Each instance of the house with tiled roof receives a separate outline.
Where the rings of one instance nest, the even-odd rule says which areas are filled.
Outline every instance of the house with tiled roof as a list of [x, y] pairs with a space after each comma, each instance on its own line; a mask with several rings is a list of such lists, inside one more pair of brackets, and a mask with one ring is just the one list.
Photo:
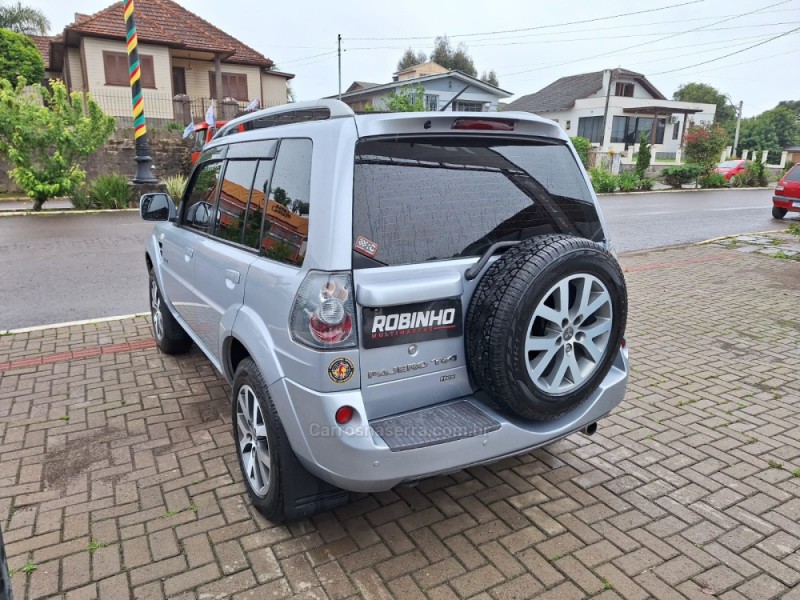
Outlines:
[[534, 93], [522, 96], [504, 107], [504, 111], [522, 111], [534, 113], [557, 122], [569, 135], [585, 137], [596, 147], [604, 151], [612, 150], [617, 153], [632, 153], [643, 132], [648, 136], [654, 147], [653, 155], [669, 160], [678, 153], [685, 128], [691, 122], [712, 122], [717, 105], [668, 100], [643, 74], [619, 68], [562, 77]]
[[457, 70], [450, 70], [433, 62], [427, 62], [398, 71], [393, 74], [391, 82], [382, 84], [359, 81], [353, 82], [341, 96], [341, 100], [356, 110], [364, 110], [370, 107], [380, 110], [384, 109], [391, 94], [410, 85], [419, 85], [423, 90], [423, 101], [427, 110], [439, 110], [481, 112], [493, 112], [497, 110], [498, 101], [510, 97], [512, 93]]
[[[190, 111], [195, 121], [202, 120], [212, 98], [216, 100], [219, 118], [233, 116], [222, 114], [225, 110], [235, 113], [257, 98], [262, 108], [287, 102], [287, 83], [294, 75], [277, 70], [272, 60], [172, 0], [136, 0], [135, 9], [146, 117], [187, 123]], [[108, 114], [124, 119], [131, 116], [125, 24], [122, 1], [91, 15], [76, 13], [74, 22], [66, 26], [62, 34], [53, 38], [31, 36], [42, 54], [49, 76], [63, 79], [71, 91], [90, 92]]]

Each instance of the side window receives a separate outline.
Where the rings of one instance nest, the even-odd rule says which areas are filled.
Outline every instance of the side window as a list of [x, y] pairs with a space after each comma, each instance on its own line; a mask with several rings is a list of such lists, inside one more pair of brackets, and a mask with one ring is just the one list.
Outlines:
[[253, 184], [251, 197], [246, 220], [244, 236], [244, 245], [258, 250], [261, 239], [261, 227], [263, 219], [264, 210], [266, 206], [269, 189], [270, 180], [275, 160], [260, 160], [257, 167]]
[[211, 217], [213, 211], [222, 163], [218, 161], [204, 164], [194, 176], [190, 192], [184, 196], [186, 205], [182, 213], [182, 224], [205, 233], [213, 232], [213, 223]]
[[215, 236], [241, 245], [247, 216], [247, 210], [257, 164], [257, 160], [229, 160], [226, 165], [221, 185], [217, 210]]
[[307, 139], [288, 139], [281, 141], [275, 165], [268, 197], [261, 248], [265, 257], [299, 266], [302, 265], [306, 250], [309, 218], [312, 141]]

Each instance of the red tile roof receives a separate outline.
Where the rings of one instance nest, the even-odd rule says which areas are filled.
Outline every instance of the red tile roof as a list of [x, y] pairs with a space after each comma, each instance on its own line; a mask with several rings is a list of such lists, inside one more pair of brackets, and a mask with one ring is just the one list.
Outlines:
[[[273, 66], [271, 60], [229, 35], [172, 0], [136, 0], [134, 4], [138, 37], [141, 41], [191, 50], [231, 54], [222, 60], [229, 63], [249, 64], [267, 67]], [[105, 9], [67, 26], [67, 30], [78, 32], [84, 35], [121, 39], [125, 39], [126, 31], [123, 15], [123, 2], [118, 2]]]
[[44, 61], [45, 70], [50, 70], [50, 42], [58, 38], [57, 37], [29, 35], [29, 37], [36, 47], [42, 56]]

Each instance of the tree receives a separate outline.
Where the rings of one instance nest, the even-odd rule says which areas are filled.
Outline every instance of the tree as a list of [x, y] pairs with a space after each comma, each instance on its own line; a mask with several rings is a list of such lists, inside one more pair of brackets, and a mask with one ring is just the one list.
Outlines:
[[651, 159], [651, 153], [650, 134], [642, 130], [640, 138], [640, 144], [636, 162], [635, 172], [640, 179], [644, 177], [647, 170], [650, 165]]
[[481, 80], [495, 87], [499, 87], [499, 84], [496, 73], [494, 69], [490, 69], [488, 73], [485, 70], [481, 76]]
[[794, 101], [780, 101], [776, 108], [784, 107], [790, 109], [800, 120], [800, 100], [796, 100]]
[[398, 60], [396, 71], [400, 71], [416, 65], [422, 64], [428, 61], [426, 53], [421, 51], [415, 53], [413, 49], [409, 46], [406, 50], [399, 61]]
[[37, 83], [31, 89], [25, 87], [25, 80], [20, 78], [14, 87], [8, 80], [0, 80], [0, 155], [12, 165], [9, 175], [34, 202], [34, 210], [38, 211], [49, 198], [71, 194], [84, 180], [86, 175], [79, 163], [99, 148], [110, 136], [115, 124], [113, 117], [107, 116], [93, 99], [78, 92], [68, 93], [63, 82], [53, 80], [49, 89]]
[[17, 77], [23, 77], [26, 81], [39, 82], [44, 78], [44, 64], [41, 55], [31, 40], [25, 35], [5, 29], [0, 29], [0, 79], [5, 79], [9, 81], [17, 81]]
[[37, 9], [23, 5], [21, 1], [14, 4], [6, 5], [0, 5], [0, 28], [11, 30], [18, 33], [30, 35], [46, 35], [50, 27], [50, 22], [44, 13]]
[[728, 143], [728, 135], [724, 128], [717, 124], [692, 125], [688, 128], [684, 137], [684, 154], [687, 163], [697, 165], [703, 169], [702, 174], [710, 172], [719, 162], [722, 151]]
[[457, 70], [474, 77], [478, 75], [472, 59], [468, 54], [468, 50], [465, 44], [459, 43], [457, 47], [453, 49], [447, 36], [436, 37], [434, 48], [430, 56], [430, 60], [450, 70]]
[[672, 96], [674, 100], [689, 102], [696, 102], [712, 104], [716, 104], [715, 122], [721, 124], [732, 123], [736, 118], [736, 110], [732, 105], [727, 96], [708, 84], [698, 83], [688, 83], [679, 87]]
[[386, 109], [391, 112], [420, 112], [426, 110], [424, 101], [425, 89], [422, 85], [418, 84], [404, 86], [391, 92], [386, 103]]
[[795, 145], [800, 141], [800, 125], [796, 119], [795, 113], [786, 105], [780, 106], [764, 112], [757, 116], [741, 120], [740, 148], [760, 151], [767, 150], [772, 153], [778, 154], [787, 147]]
[[276, 187], [274, 191], [273, 196], [274, 201], [280, 204], [285, 207], [288, 206], [291, 201], [291, 199], [286, 192], [284, 188], [280, 187]]

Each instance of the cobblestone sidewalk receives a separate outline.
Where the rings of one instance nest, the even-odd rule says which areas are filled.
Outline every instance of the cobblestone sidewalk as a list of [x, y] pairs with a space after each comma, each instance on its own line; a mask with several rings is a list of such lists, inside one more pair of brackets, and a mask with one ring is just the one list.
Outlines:
[[528, 598], [718, 598], [733, 599], [800, 598], [800, 417], [799, 339], [800, 264], [713, 245], [623, 255], [631, 302], [628, 338], [633, 368], [627, 399], [592, 437], [577, 435], [527, 455], [380, 494], [361, 495], [340, 510], [286, 526], [273, 526], [251, 510], [245, 497], [229, 430], [227, 386], [198, 352], [177, 359], [159, 354], [152, 345], [148, 320], [141, 318], [0, 337], [0, 522], [5, 532], [17, 598], [121, 599], [194, 598]]

